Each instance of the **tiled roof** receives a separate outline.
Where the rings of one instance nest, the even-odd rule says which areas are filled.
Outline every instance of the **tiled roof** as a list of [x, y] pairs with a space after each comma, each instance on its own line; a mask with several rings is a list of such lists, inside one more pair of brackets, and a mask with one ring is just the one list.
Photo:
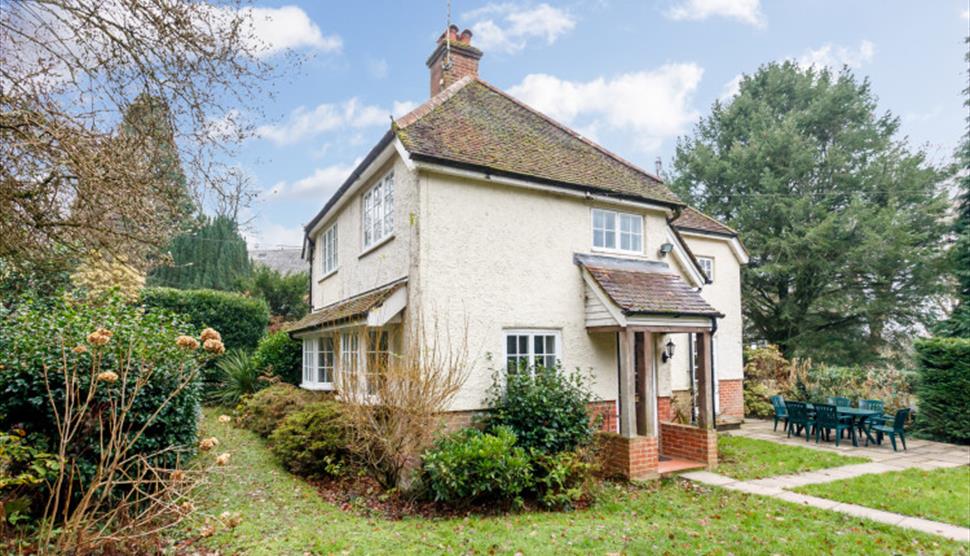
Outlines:
[[406, 279], [400, 279], [393, 282], [379, 287], [338, 302], [323, 307], [307, 315], [298, 321], [287, 326], [286, 330], [290, 333], [307, 330], [335, 322], [352, 320], [366, 316], [368, 312], [384, 303], [390, 295], [406, 284]]
[[253, 249], [248, 251], [251, 262], [264, 265], [283, 274], [303, 272], [309, 272], [309, 263], [303, 260], [301, 255], [303, 251], [299, 248], [279, 248], [275, 249]]
[[696, 290], [691, 287], [665, 263], [650, 261], [643, 261], [602, 256], [575, 254], [575, 261], [588, 271], [591, 276], [616, 305], [626, 314], [670, 314], [722, 316], [718, 311], [707, 303]]
[[676, 227], [685, 230], [691, 230], [725, 235], [738, 236], [736, 231], [713, 218], [691, 207], [685, 207], [679, 217], [671, 223]]
[[481, 80], [464, 77], [409, 114], [395, 121], [395, 130], [406, 150], [415, 158], [471, 167], [495, 173], [536, 179], [576, 189], [587, 189], [626, 198], [642, 199], [679, 206], [684, 203], [658, 179]]

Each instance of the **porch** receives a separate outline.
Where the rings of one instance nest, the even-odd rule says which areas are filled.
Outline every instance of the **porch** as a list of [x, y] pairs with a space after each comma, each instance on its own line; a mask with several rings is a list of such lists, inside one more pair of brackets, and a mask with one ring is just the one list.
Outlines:
[[[605, 441], [605, 464], [607, 473], [633, 480], [651, 479], [667, 473], [701, 467], [711, 468], [717, 465], [717, 434], [715, 428], [715, 394], [712, 341], [720, 314], [705, 301], [695, 289], [664, 263], [577, 254], [574, 259], [581, 268], [586, 288], [586, 324], [588, 334], [611, 334], [616, 336], [618, 365], [618, 434], [608, 436]], [[673, 344], [661, 341], [671, 334], [690, 335], [695, 388], [690, 411], [695, 424], [682, 424], [661, 420], [658, 405], [658, 376], [663, 363], [673, 357]]]

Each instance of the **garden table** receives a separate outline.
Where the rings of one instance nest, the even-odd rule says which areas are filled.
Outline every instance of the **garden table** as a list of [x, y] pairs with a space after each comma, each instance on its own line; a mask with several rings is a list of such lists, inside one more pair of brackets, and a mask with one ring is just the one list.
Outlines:
[[[849, 416], [852, 420], [852, 426], [864, 432], [868, 440], [873, 443], [877, 443], [876, 442], [864, 425], [866, 420], [870, 417], [883, 415], [880, 411], [852, 407], [836, 406], [837, 413], [841, 416]], [[853, 439], [853, 446], [858, 447], [858, 440], [856, 436]], [[813, 404], [808, 404], [808, 409], [814, 410]]]

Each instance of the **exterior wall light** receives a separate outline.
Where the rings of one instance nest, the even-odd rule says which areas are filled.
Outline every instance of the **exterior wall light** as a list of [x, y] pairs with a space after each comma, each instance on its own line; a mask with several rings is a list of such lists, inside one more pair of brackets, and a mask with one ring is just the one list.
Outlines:
[[660, 257], [662, 258], [667, 256], [673, 249], [673, 245], [668, 242], [664, 242], [660, 247]]
[[667, 343], [665, 344], [665, 348], [662, 354], [662, 361], [667, 362], [668, 360], [673, 358], [675, 351], [675, 345], [672, 340], [668, 339]]

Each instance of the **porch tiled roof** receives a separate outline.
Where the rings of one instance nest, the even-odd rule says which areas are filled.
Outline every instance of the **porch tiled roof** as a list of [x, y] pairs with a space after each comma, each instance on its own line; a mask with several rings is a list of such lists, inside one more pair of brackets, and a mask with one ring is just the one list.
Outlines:
[[587, 189], [623, 197], [649, 200], [675, 206], [683, 206], [679, 198], [659, 179], [529, 107], [495, 87], [477, 79], [464, 77], [410, 113], [395, 121], [395, 131], [406, 150], [418, 159], [424, 158], [444, 164], [459, 165], [506, 175], [533, 178], [576, 189]]
[[703, 299], [699, 292], [691, 287], [665, 263], [580, 254], [575, 254], [575, 261], [584, 268], [616, 305], [626, 314], [645, 314], [723, 316]]
[[685, 207], [678, 218], [672, 221], [673, 226], [679, 229], [713, 233], [717, 234], [734, 236], [738, 235], [736, 231], [717, 220], [691, 207]]
[[366, 317], [369, 311], [382, 305], [389, 296], [406, 284], [407, 279], [401, 279], [321, 308], [312, 312], [301, 319], [287, 326], [285, 330], [290, 333], [304, 331], [324, 326], [324, 325]]

